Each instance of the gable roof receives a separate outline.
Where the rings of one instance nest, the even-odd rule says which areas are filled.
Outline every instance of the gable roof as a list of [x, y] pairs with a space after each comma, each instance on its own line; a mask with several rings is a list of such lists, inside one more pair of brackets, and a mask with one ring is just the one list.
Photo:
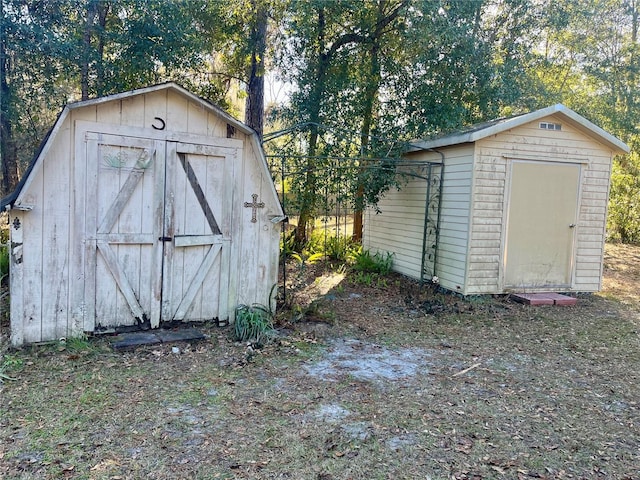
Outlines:
[[412, 142], [413, 147], [411, 151], [415, 151], [423, 149], [431, 149], [465, 143], [472, 143], [482, 139], [523, 125], [551, 115], [557, 115], [561, 117], [578, 130], [610, 148], [616, 153], [627, 153], [631, 150], [625, 143], [567, 107], [561, 104], [557, 104], [552, 106], [532, 112], [511, 117], [499, 119], [475, 125], [466, 129], [432, 139], [416, 141]]
[[[98, 98], [70, 103], [66, 105], [58, 116], [53, 126], [45, 136], [39, 148], [26, 169], [14, 191], [0, 200], [0, 211], [11, 209], [19, 198], [21, 193], [36, 167], [40, 164], [50, 148], [60, 127], [71, 111], [93, 105], [97, 105], [164, 90], [172, 90], [218, 115], [226, 122], [237, 130], [249, 136], [256, 145], [256, 150], [259, 154], [267, 172], [266, 162], [257, 133], [252, 129], [223, 110], [215, 104], [192, 93], [174, 82], [173, 81]], [[274, 195], [278, 198], [274, 187]]]

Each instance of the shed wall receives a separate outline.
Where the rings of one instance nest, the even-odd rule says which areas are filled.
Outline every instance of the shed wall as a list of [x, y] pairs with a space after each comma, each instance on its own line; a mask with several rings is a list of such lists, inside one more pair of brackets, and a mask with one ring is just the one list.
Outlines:
[[[365, 219], [363, 245], [367, 249], [380, 252], [388, 252], [394, 255], [393, 270], [419, 280], [422, 261], [422, 247], [424, 231], [426, 193], [427, 189], [426, 180], [412, 177], [401, 189], [387, 192], [378, 205], [381, 213], [377, 215], [373, 209], [367, 209]], [[442, 286], [458, 291], [464, 283], [469, 217], [473, 145], [464, 145], [447, 150], [444, 171], [444, 183], [442, 189], [439, 245], [437, 257], [436, 272]], [[440, 163], [441, 155], [435, 152], [411, 153], [408, 158], [417, 162], [431, 161]]]
[[536, 160], [581, 163], [582, 173], [578, 224], [575, 235], [575, 266], [571, 289], [577, 291], [596, 291], [600, 289], [610, 171], [613, 154], [610, 150], [583, 133], [564, 119], [552, 116], [539, 120], [562, 124], [562, 131], [540, 130], [538, 121], [481, 140], [476, 143], [469, 256], [465, 294], [501, 293], [503, 289], [502, 282], [502, 266], [504, 250], [509, 164], [514, 159]]
[[388, 253], [393, 254], [393, 270], [413, 278], [419, 279], [421, 265], [426, 187], [425, 180], [412, 178], [399, 190], [393, 189], [387, 192], [377, 205], [381, 213], [377, 213], [373, 208], [369, 208], [365, 211], [363, 233], [363, 247], [373, 252]]
[[[11, 304], [12, 344], [20, 345], [82, 334], [84, 325], [81, 320], [84, 308], [69, 287], [72, 271], [82, 271], [83, 253], [76, 250], [77, 241], [84, 233], [76, 231], [73, 211], [76, 183], [74, 170], [75, 142], [75, 124], [77, 120], [149, 129], [160, 124], [158, 117], [164, 120], [167, 131], [223, 138], [227, 138], [227, 121], [208, 108], [171, 89], [161, 89], [143, 94], [68, 109], [58, 122], [21, 192], [15, 209], [10, 212], [10, 222], [20, 227], [12, 227]], [[279, 227], [264, 219], [269, 215], [277, 215], [281, 208], [274, 202], [271, 181], [258, 168], [261, 158], [249, 136], [237, 131], [235, 136], [245, 142], [244, 155], [235, 166], [234, 217], [237, 221], [236, 241], [246, 235], [242, 250], [236, 253], [233, 271], [239, 286], [238, 291], [229, 293], [236, 300], [248, 303], [265, 303], [277, 276], [277, 255]], [[242, 208], [243, 202], [250, 201], [252, 192], [267, 204], [258, 217], [258, 222], [251, 223], [251, 209]], [[259, 279], [255, 278], [254, 271], [259, 271]]]
[[438, 276], [440, 285], [450, 290], [459, 292], [463, 291], [465, 283], [465, 270], [467, 261], [470, 214], [473, 164], [473, 144], [467, 144], [450, 148], [443, 152], [445, 156], [445, 165], [442, 186], [440, 224], [437, 251], [436, 276]]
[[16, 345], [25, 342], [38, 342], [45, 338], [54, 339], [68, 336], [69, 272], [69, 264], [72, 259], [69, 247], [71, 230], [69, 206], [72, 200], [70, 156], [72, 140], [72, 130], [68, 117], [59, 127], [46, 154], [55, 160], [34, 172], [23, 206], [32, 210], [10, 212], [12, 250], [10, 283], [11, 301], [12, 341]]

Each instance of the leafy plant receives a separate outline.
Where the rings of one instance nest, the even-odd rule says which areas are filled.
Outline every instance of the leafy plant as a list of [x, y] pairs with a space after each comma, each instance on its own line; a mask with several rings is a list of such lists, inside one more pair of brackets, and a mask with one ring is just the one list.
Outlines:
[[234, 336], [237, 341], [250, 341], [260, 346], [268, 343], [274, 332], [275, 309], [271, 307], [274, 296], [274, 292], [277, 288], [277, 284], [273, 284], [268, 299], [268, 306], [255, 303], [251, 306], [242, 304], [236, 307], [236, 311], [234, 327]]
[[325, 250], [326, 256], [331, 259], [346, 262], [353, 258], [362, 248], [359, 244], [353, 241], [351, 237], [346, 236], [336, 237], [331, 237], [327, 240]]
[[607, 232], [609, 240], [635, 244], [640, 243], [640, 204], [638, 200], [640, 193], [640, 155], [634, 152], [622, 161], [618, 159], [614, 162], [612, 170], [608, 217], [607, 218]]
[[70, 337], [66, 339], [60, 341], [60, 347], [70, 352], [78, 353], [83, 352], [87, 352], [93, 350], [94, 348], [89, 339], [86, 335], [82, 335], [75, 337]]
[[388, 286], [387, 280], [377, 273], [371, 272], [366, 272], [358, 271], [353, 277], [353, 281], [357, 284], [361, 284], [367, 286], [380, 288], [384, 288]]
[[287, 255], [285, 256], [290, 256], [295, 253], [294, 244], [295, 243], [294, 232], [287, 234], [281, 235], [280, 244], [280, 253], [281, 257]]
[[360, 245], [347, 236], [326, 235], [323, 228], [314, 230], [301, 252], [294, 249], [295, 241], [293, 233], [287, 235], [280, 241], [280, 250], [281, 254], [293, 259], [302, 265], [315, 263], [325, 258], [345, 262], [353, 261], [354, 256], [362, 249]]
[[256, 343], [258, 345], [263, 345], [269, 341], [274, 331], [273, 322], [273, 314], [268, 307], [259, 304], [249, 305], [239, 305], [236, 309], [234, 328], [234, 335], [236, 340], [244, 342], [249, 341]]
[[15, 380], [15, 378], [10, 376], [8, 372], [19, 369], [23, 364], [22, 359], [16, 357], [11, 355], [5, 354], [0, 362], [0, 383], [6, 380]]
[[0, 245], [0, 281], [4, 281], [5, 278], [8, 278], [9, 272], [9, 250], [7, 245]]
[[393, 262], [393, 254], [387, 253], [384, 255], [378, 252], [372, 254], [369, 250], [362, 250], [354, 256], [354, 264], [353, 268], [358, 272], [373, 273], [384, 275], [387, 275], [391, 270]]

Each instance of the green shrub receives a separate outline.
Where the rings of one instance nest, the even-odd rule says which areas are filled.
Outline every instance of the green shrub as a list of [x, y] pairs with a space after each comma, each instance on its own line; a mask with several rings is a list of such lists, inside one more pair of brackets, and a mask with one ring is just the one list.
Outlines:
[[239, 305], [236, 309], [234, 328], [235, 339], [242, 342], [249, 341], [256, 343], [258, 345], [264, 345], [269, 341], [274, 332], [273, 319], [273, 312], [268, 308], [262, 305], [255, 304], [251, 306], [245, 305]]
[[640, 244], [640, 187], [640, 155], [633, 152], [629, 155], [615, 160], [612, 168], [607, 225], [608, 241], [618, 241], [623, 243]]
[[356, 242], [354, 242], [349, 236], [335, 237], [333, 236], [327, 239], [325, 250], [326, 256], [331, 259], [343, 262], [349, 261], [361, 250], [361, 246]]
[[289, 256], [295, 252], [294, 248], [295, 240], [295, 232], [293, 231], [287, 234], [281, 235], [280, 244], [280, 255], [283, 256], [285, 255]]
[[305, 246], [299, 252], [294, 249], [295, 242], [294, 237], [294, 232], [286, 235], [280, 242], [280, 254], [294, 259], [302, 264], [312, 264], [326, 257], [326, 258], [343, 262], [352, 262], [355, 255], [361, 250], [361, 246], [346, 235], [338, 236], [326, 234], [324, 229], [316, 229], [311, 234]]
[[8, 277], [9, 273], [9, 249], [7, 245], [0, 245], [0, 281], [1, 281]]
[[383, 254], [377, 252], [373, 254], [367, 250], [362, 250], [354, 256], [354, 269], [359, 272], [372, 273], [383, 275], [387, 275], [391, 270], [393, 262], [393, 255], [389, 253]]
[[19, 369], [23, 366], [23, 360], [15, 356], [7, 354], [3, 354], [5, 355], [0, 355], [0, 384], [5, 380], [14, 380], [16, 379], [8, 374], [12, 371], [15, 371]]
[[328, 237], [325, 233], [325, 229], [314, 229], [311, 233], [302, 251], [305, 256], [310, 256], [316, 254], [324, 255], [325, 251], [325, 242]]

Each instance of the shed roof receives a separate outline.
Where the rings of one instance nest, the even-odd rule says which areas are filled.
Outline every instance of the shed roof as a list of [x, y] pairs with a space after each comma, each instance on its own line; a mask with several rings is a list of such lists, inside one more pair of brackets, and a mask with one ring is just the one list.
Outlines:
[[74, 102], [66, 105], [58, 116], [53, 126], [46, 135], [36, 153], [30, 162], [15, 190], [0, 200], [0, 211], [8, 210], [13, 207], [21, 192], [36, 166], [46, 154], [60, 126], [72, 110], [105, 103], [163, 90], [172, 90], [199, 104], [220, 116], [229, 124], [241, 132], [251, 137], [259, 145], [259, 139], [255, 131], [211, 102], [192, 93], [174, 82], [164, 83], [120, 93], [83, 101]]
[[511, 117], [499, 119], [475, 125], [463, 130], [432, 139], [414, 141], [412, 151], [437, 148], [466, 143], [473, 143], [486, 137], [500, 133], [543, 118], [552, 115], [557, 115], [564, 118], [567, 122], [585, 134], [610, 148], [616, 153], [627, 153], [631, 150], [625, 143], [562, 104], [558, 104], [532, 112]]

